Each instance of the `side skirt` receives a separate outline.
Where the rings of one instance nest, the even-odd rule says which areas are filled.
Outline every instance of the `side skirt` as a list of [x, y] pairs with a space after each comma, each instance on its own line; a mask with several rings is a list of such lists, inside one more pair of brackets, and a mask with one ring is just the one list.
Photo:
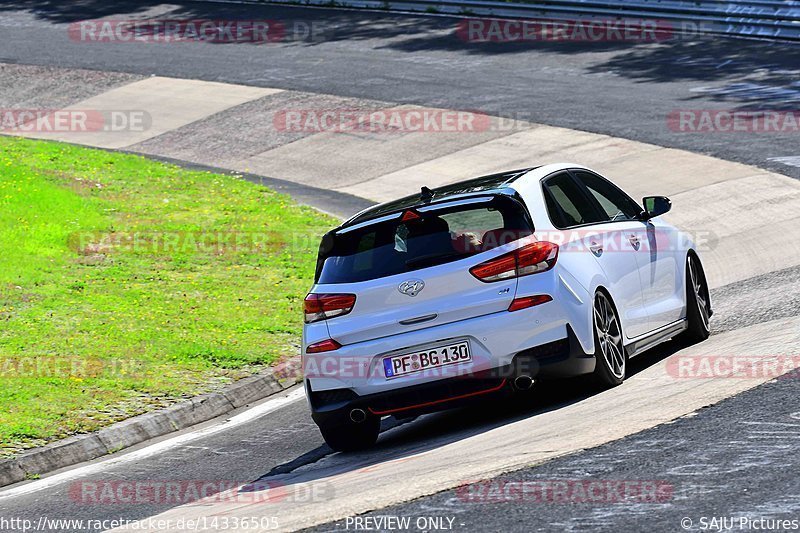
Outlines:
[[634, 339], [630, 344], [626, 345], [626, 350], [630, 359], [655, 346], [673, 338], [688, 328], [688, 320], [684, 318], [662, 327], [654, 331]]

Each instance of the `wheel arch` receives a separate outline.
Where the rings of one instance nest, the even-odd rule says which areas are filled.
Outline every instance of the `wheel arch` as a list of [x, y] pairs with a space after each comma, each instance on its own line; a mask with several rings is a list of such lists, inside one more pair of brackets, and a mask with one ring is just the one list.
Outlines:
[[613, 297], [611, 297], [609, 292], [606, 288], [607, 282], [603, 274], [598, 265], [596, 270], [591, 277], [589, 283], [581, 282], [585, 301], [582, 305], [582, 314], [578, 319], [574, 314], [570, 321], [574, 332], [585, 354], [593, 354], [595, 351], [594, 330], [593, 313], [595, 296], [598, 290], [602, 289], [609, 297], [613, 302]]
[[603, 282], [593, 283], [593, 289], [590, 293], [590, 300], [586, 306], [587, 313], [586, 318], [586, 328], [577, 335], [585, 353], [590, 354], [594, 354], [596, 350], [594, 335], [594, 305], [596, 294], [601, 291], [607, 297], [611, 304], [623, 330], [623, 343], [624, 341], [624, 326], [617, 306], [611, 292]]

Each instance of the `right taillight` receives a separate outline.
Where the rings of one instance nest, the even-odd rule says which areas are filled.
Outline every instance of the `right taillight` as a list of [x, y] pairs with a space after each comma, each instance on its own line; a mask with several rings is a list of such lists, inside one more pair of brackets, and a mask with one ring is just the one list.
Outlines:
[[305, 324], [333, 318], [347, 314], [352, 310], [355, 304], [356, 298], [355, 294], [319, 294], [309, 293], [304, 300]]
[[559, 246], [553, 243], [544, 241], [537, 241], [480, 264], [470, 269], [470, 273], [482, 282], [493, 282], [543, 272], [552, 269], [557, 261]]
[[554, 300], [550, 295], [536, 295], [534, 296], [530, 296], [515, 298], [508, 307], [508, 311], [512, 312], [544, 304]]

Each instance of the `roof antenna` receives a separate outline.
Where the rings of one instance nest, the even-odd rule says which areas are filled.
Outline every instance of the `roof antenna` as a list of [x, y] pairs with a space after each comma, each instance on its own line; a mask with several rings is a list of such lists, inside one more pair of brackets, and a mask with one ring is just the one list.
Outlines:
[[429, 202], [433, 199], [434, 193], [426, 186], [422, 186], [421, 188], [420, 199], [425, 202]]

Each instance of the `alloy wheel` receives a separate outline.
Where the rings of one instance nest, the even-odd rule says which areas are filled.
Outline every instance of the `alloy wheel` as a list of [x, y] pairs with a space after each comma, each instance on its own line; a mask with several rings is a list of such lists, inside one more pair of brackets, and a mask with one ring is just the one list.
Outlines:
[[615, 378], [622, 379], [625, 374], [626, 358], [622, 341], [621, 330], [617, 316], [607, 297], [602, 293], [598, 293], [594, 307], [595, 326], [600, 352], [607, 366]]

